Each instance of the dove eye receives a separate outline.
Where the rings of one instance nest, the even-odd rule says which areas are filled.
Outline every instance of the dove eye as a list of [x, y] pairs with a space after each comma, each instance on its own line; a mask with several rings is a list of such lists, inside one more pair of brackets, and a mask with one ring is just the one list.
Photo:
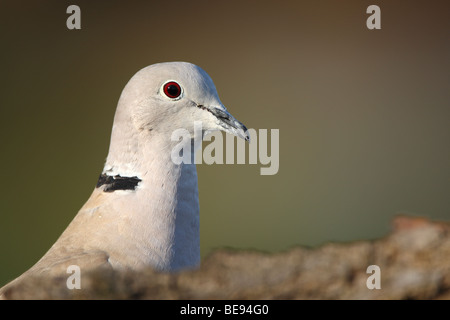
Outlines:
[[175, 99], [180, 98], [182, 93], [182, 89], [180, 85], [177, 82], [173, 81], [169, 81], [165, 83], [162, 88], [164, 93], [167, 97], [171, 99]]

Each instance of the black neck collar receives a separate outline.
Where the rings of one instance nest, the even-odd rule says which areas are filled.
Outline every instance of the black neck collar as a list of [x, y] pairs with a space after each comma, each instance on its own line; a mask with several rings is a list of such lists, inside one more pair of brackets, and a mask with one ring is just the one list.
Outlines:
[[130, 177], [123, 177], [119, 175], [112, 176], [102, 173], [99, 177], [96, 187], [98, 188], [105, 185], [103, 192], [113, 192], [117, 190], [135, 190], [137, 186], [142, 180], [136, 176]]

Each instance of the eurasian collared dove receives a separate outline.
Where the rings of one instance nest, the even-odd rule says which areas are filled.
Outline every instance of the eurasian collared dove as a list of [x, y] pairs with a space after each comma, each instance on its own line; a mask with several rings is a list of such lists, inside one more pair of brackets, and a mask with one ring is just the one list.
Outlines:
[[[103, 171], [91, 196], [56, 242], [36, 264], [9, 285], [31, 275], [67, 275], [66, 270], [72, 264], [84, 271], [101, 266], [116, 269], [124, 268], [134, 270], [148, 266], [162, 271], [172, 271], [199, 266], [200, 259], [199, 224], [199, 205], [196, 166], [194, 162], [177, 164], [171, 159], [171, 150], [181, 141], [172, 141], [171, 136], [174, 131], [181, 128], [188, 130], [192, 138], [185, 144], [192, 144], [193, 139], [202, 138], [206, 131], [222, 130], [249, 140], [247, 128], [229, 113], [220, 101], [212, 79], [198, 66], [184, 62], [171, 62], [151, 65], [137, 72], [126, 85], [120, 97], [115, 115], [109, 151]], [[194, 131], [194, 121], [201, 121], [202, 131]], [[191, 158], [196, 150], [191, 149]], [[8, 285], [0, 290], [0, 294]]]

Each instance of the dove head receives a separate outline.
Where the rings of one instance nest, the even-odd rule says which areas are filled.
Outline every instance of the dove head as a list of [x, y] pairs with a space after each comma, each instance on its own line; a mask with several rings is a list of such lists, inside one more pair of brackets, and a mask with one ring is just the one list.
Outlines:
[[[131, 78], [123, 90], [119, 100], [114, 120], [109, 151], [104, 171], [110, 174], [126, 174], [131, 175], [137, 171], [138, 163], [143, 161], [149, 156], [149, 152], [155, 153], [158, 149], [170, 147], [172, 134], [175, 130], [182, 129], [187, 130], [190, 134], [190, 144], [195, 139], [202, 139], [205, 134], [212, 131], [221, 130], [237, 136], [249, 141], [249, 134], [246, 127], [232, 116], [221, 102], [213, 82], [209, 75], [199, 67], [193, 64], [184, 62], [168, 62], [151, 65], [140, 70]], [[194, 129], [194, 122], [200, 123], [202, 130]]]
[[155, 64], [142, 69], [134, 75], [123, 90], [116, 113], [115, 126], [124, 121], [134, 124], [132, 129], [142, 132], [147, 132], [151, 135], [164, 134], [170, 134], [175, 130], [182, 128], [188, 130], [194, 139], [194, 121], [201, 121], [203, 133], [211, 131], [222, 130], [248, 140], [249, 136], [246, 127], [232, 116], [221, 102], [218, 96], [214, 83], [208, 74], [199, 67], [193, 64], [184, 62], [170, 62]]

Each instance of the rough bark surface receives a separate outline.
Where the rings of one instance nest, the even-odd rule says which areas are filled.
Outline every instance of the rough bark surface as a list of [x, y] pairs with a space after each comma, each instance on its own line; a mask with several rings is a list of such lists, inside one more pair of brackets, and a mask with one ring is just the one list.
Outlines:
[[[330, 243], [314, 249], [299, 247], [283, 252], [272, 254], [253, 251], [217, 250], [204, 260], [198, 270], [181, 272], [177, 274], [160, 273], [149, 269], [141, 272], [120, 272], [108, 270], [97, 270], [81, 275], [81, 289], [67, 290], [66, 281], [69, 274], [58, 278], [34, 278], [20, 283], [4, 293], [7, 299], [450, 299], [450, 224], [443, 222], [433, 222], [426, 219], [400, 216], [393, 220], [393, 231], [385, 237], [377, 240], [346, 243]], [[378, 265], [381, 271], [381, 289], [368, 289], [366, 283], [371, 274], [365, 273], [369, 265]]]

